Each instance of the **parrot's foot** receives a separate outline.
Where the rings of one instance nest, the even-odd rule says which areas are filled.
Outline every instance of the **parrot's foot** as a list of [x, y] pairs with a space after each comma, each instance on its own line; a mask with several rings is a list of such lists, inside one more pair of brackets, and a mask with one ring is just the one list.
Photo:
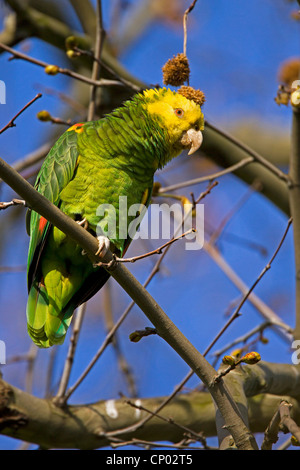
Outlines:
[[88, 224], [89, 226], [87, 219], [85, 217], [81, 220], [77, 221], [76, 222], [85, 229], [87, 230], [88, 228]]
[[[104, 257], [107, 252], [110, 248], [110, 241], [107, 237], [103, 236], [99, 236], [98, 238], [97, 236], [98, 241], [98, 245], [99, 247], [96, 253], [94, 254], [97, 256]], [[102, 266], [108, 269], [112, 269], [117, 263], [115, 257], [115, 255], [113, 255], [113, 259], [109, 262], [108, 263], [102, 262], [96, 263], [92, 266], [96, 267], [100, 267]]]
[[96, 253], [94, 254], [97, 256], [104, 257], [107, 252], [110, 248], [110, 241], [107, 237], [103, 236], [99, 236], [98, 238], [97, 236], [98, 242], [98, 249]]

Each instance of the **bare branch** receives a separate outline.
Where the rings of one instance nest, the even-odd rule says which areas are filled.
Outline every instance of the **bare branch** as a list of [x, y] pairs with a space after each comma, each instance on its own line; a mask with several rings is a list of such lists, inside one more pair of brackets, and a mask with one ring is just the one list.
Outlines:
[[13, 199], [12, 201], [6, 202], [0, 202], [0, 210], [4, 210], [8, 208], [9, 207], [16, 206], [20, 205], [24, 207], [28, 207], [25, 200]]
[[213, 130], [220, 135], [224, 137], [242, 150], [246, 152], [248, 155], [253, 157], [255, 161], [259, 163], [266, 168], [280, 179], [288, 184], [290, 183], [290, 179], [288, 175], [282, 171], [255, 151], [239, 140], [226, 132], [216, 127], [209, 122], [205, 122], [205, 126]]
[[[96, 19], [97, 17], [96, 26], [95, 54], [96, 59], [93, 64], [92, 75], [91, 80], [98, 81], [100, 74], [101, 67], [99, 61], [101, 57], [103, 46], [104, 41], [106, 33], [103, 27], [102, 14], [102, 7], [101, 0], [97, 0], [97, 6]], [[90, 100], [89, 104], [87, 120], [90, 121], [94, 120], [96, 105], [96, 99], [97, 85], [93, 84], [91, 88]]]
[[155, 328], [147, 327], [145, 329], [141, 330], [136, 330], [129, 335], [129, 337], [130, 341], [134, 342], [138, 342], [142, 339], [141, 338], [157, 334], [157, 332]]
[[60, 403], [64, 403], [63, 397], [64, 397], [67, 387], [73, 364], [78, 340], [81, 327], [85, 313], [86, 309], [86, 302], [77, 309], [75, 316], [75, 323], [74, 321], [72, 336], [70, 340], [68, 352], [63, 372], [61, 378], [59, 386], [58, 391], [54, 399], [54, 404], [60, 405]]
[[296, 422], [291, 418], [290, 414], [290, 410], [292, 406], [291, 404], [284, 400], [280, 403], [279, 411], [280, 417], [280, 427], [284, 429], [283, 430], [287, 429], [296, 439], [300, 444], [300, 429]]
[[214, 246], [204, 243], [204, 249], [211, 257], [222, 270], [225, 274], [244, 296], [243, 298], [247, 297], [252, 304], [265, 319], [272, 322], [276, 326], [276, 330], [280, 336], [281, 336], [290, 344], [292, 340], [292, 328], [288, 325], [284, 323], [278, 315], [253, 292], [249, 293], [249, 287], [245, 284], [228, 263], [222, 256], [218, 250]]
[[[116, 333], [112, 338], [111, 343], [114, 349], [117, 359], [118, 366], [120, 370], [123, 375], [127, 385], [128, 391], [130, 397], [134, 397], [138, 396], [138, 392], [136, 382], [133, 371], [130, 365], [126, 359], [122, 351], [121, 344]], [[114, 325], [112, 302], [111, 284], [108, 282], [102, 287], [103, 307], [106, 326], [107, 331], [109, 332], [113, 329]]]
[[14, 121], [30, 106], [38, 99], [42, 97], [42, 93], [38, 93], [35, 97], [26, 104], [14, 117], [10, 120], [8, 124], [7, 124], [0, 130], [0, 134], [1, 134], [9, 128], [15, 126], [15, 122]]
[[198, 0], [194, 0], [190, 6], [185, 10], [183, 17], [183, 26], [184, 36], [183, 51], [184, 55], [186, 55], [187, 45], [187, 19], [188, 15], [193, 9], [194, 8], [197, 1]]
[[[108, 86], [124, 86], [124, 84], [117, 80], [102, 79], [98, 80], [94, 80], [90, 78], [83, 75], [77, 73], [69, 69], [64, 68], [57, 66], [56, 68], [56, 72], [73, 78], [87, 84], [99, 87]], [[0, 43], [0, 48], [12, 54], [14, 58], [22, 59], [39, 66], [44, 68], [52, 66], [50, 64], [45, 62], [31, 57], [27, 55], [9, 47], [2, 43]]]
[[264, 439], [261, 446], [261, 450], [270, 450], [272, 449], [272, 445], [276, 443], [278, 439], [279, 428], [280, 424], [280, 415], [279, 410], [277, 410], [271, 420], [268, 426], [265, 431], [264, 435]]
[[223, 170], [213, 173], [209, 175], [178, 183], [165, 187], [159, 188], [158, 193], [163, 193], [172, 191], [186, 187], [194, 185], [205, 182], [210, 182], [225, 175], [235, 171], [241, 168], [246, 166], [254, 161], [254, 157], [247, 157], [239, 162]]
[[100, 58], [99, 59], [95, 57], [92, 51], [84, 50], [76, 46], [74, 46], [72, 50], [75, 54], [80, 56], [81, 55], [90, 57], [93, 61], [97, 61], [103, 68], [118, 80], [124, 84], [126, 86], [137, 92], [138, 92], [142, 91], [142, 87], [137, 85], [131, 81], [122, 77], [112, 68], [108, 65]]
[[[257, 285], [265, 274], [270, 268], [280, 249], [287, 235], [289, 229], [293, 219], [290, 218], [284, 233], [273, 255], [256, 280], [244, 296], [242, 300], [231, 317], [212, 342], [206, 350], [205, 353], [207, 353], [212, 348], [215, 343], [223, 334], [232, 323], [240, 314], [241, 309]], [[267, 318], [271, 321], [272, 321], [272, 318]], [[276, 321], [274, 324], [278, 324]]]
[[178, 423], [171, 418], [164, 418], [166, 417], [160, 415], [156, 412], [154, 412], [139, 404], [137, 404], [129, 400], [126, 400], [126, 403], [131, 406], [139, 410], [144, 411], [147, 413], [175, 426], [176, 426], [183, 431], [186, 435], [190, 437], [194, 437], [196, 441], [200, 441], [203, 445], [205, 449], [207, 446], [206, 440], [203, 435], [203, 433], [195, 433], [193, 430], [186, 427]]
[[140, 255], [128, 258], [120, 258], [116, 256], [114, 256], [114, 258], [116, 262], [127, 263], [133, 263], [139, 260], [146, 258], [155, 254], [162, 254], [163, 250], [168, 246], [172, 244], [180, 239], [185, 237], [189, 234], [191, 233], [195, 233], [197, 231], [193, 228], [189, 230], [177, 237], [174, 237], [170, 240], [158, 248], [147, 253]]
[[299, 208], [300, 194], [300, 108], [294, 108], [293, 111], [292, 123], [291, 142], [290, 158], [289, 177], [291, 181], [291, 185], [289, 187], [289, 199], [291, 215], [293, 218], [293, 235], [294, 243], [295, 265], [295, 270], [296, 288], [295, 292], [296, 296], [296, 309], [295, 307], [296, 322], [294, 334], [295, 339], [300, 339], [300, 212]]

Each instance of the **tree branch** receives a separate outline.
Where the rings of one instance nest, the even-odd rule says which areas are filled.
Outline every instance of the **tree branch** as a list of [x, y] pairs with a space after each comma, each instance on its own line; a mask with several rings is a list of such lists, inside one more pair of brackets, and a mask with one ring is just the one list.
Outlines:
[[[56, 65], [55, 74], [59, 73], [80, 81], [84, 83], [98, 87], [109, 86], [119, 86], [124, 87], [124, 84], [118, 80], [103, 79], [97, 80], [90, 78], [66, 68], [60, 67]], [[16, 58], [24, 60], [44, 68], [51, 67], [52, 64], [47, 63], [38, 59], [32, 58], [32, 57], [18, 51], [9, 47], [2, 43], [0, 43], [0, 48], [12, 54]]]
[[[102, 12], [102, 7], [101, 0], [97, 0], [97, 4], [96, 19], [97, 17], [96, 26], [95, 51], [95, 60], [93, 64], [92, 73], [91, 78], [96, 82], [99, 78], [101, 69], [100, 60], [102, 52], [104, 40], [106, 35], [105, 31], [103, 27]], [[88, 113], [87, 120], [90, 121], [94, 120], [95, 113], [96, 107], [96, 102], [97, 86], [92, 84], [91, 88], [89, 105], [88, 109]]]
[[[209, 393], [199, 392], [186, 393], [176, 397], [160, 411], [160, 417], [154, 416], [139, 429], [120, 433], [122, 429], [135, 424], [137, 420], [148, 416], [148, 412], [141, 410], [138, 417], [124, 399], [101, 401], [87, 405], [66, 406], [58, 409], [51, 401], [35, 397], [7, 383], [0, 379], [0, 428], [2, 434], [37, 444], [45, 448], [72, 448], [87, 449], [100, 448], [111, 444], [110, 440], [115, 434], [124, 439], [137, 439], [165, 441], [167, 436], [169, 442], [178, 442], [183, 436], [184, 430], [167, 421], [170, 417], [180, 425], [188, 428], [197, 433], [201, 432], [207, 437], [216, 436], [215, 413], [213, 402]], [[230, 387], [230, 382], [236, 384], [235, 392], [237, 401], [241, 400], [241, 393], [247, 397], [247, 405], [249, 417], [249, 424], [253, 432], [264, 432], [283, 398], [293, 405], [292, 418], [298, 423], [300, 419], [300, 403], [296, 398], [300, 393], [300, 368], [289, 364], [277, 364], [262, 362], [253, 366], [243, 366], [230, 373], [226, 378]], [[131, 400], [154, 414], [165, 397]]]
[[274, 165], [268, 160], [263, 157], [255, 151], [239, 140], [231, 135], [220, 129], [216, 127], [210, 123], [206, 122], [205, 125], [215, 132], [222, 136], [226, 138], [226, 140], [233, 143], [237, 147], [248, 154], [248, 155], [253, 157], [255, 161], [259, 163], [280, 179], [288, 184], [289, 182], [289, 176]]
[[200, 183], [212, 181], [225, 175], [233, 172], [248, 165], [254, 161], [254, 157], [250, 156], [232, 165], [227, 168], [209, 175], [196, 178], [178, 183], [173, 184], [166, 187], [162, 187], [158, 189], [158, 195], [161, 194], [183, 188], [189, 186], [195, 185]]
[[30, 106], [38, 99], [42, 97], [42, 93], [38, 93], [35, 97], [26, 104], [10, 121], [0, 130], [0, 134], [1, 134], [9, 128], [15, 126], [15, 122], [14, 121]]
[[[252, 184], [254, 180], [261, 182], [262, 186], [261, 193], [264, 195], [286, 214], [290, 214], [288, 195], [288, 189], [287, 182], [272, 171], [266, 166], [261, 164], [257, 161], [234, 171], [234, 174], [248, 184]], [[248, 153], [245, 148], [240, 147], [234, 140], [227, 137], [229, 136], [207, 122], [203, 133], [204, 137], [200, 152], [205, 155], [219, 165], [224, 168], [234, 165], [248, 157], [253, 155]]]
[[293, 233], [294, 243], [295, 265], [296, 291], [296, 321], [294, 333], [295, 339], [300, 339], [300, 204], [299, 206], [300, 200], [300, 108], [294, 108], [293, 111], [291, 140], [290, 161], [289, 176], [292, 183], [289, 187], [289, 195], [290, 209], [293, 220]]

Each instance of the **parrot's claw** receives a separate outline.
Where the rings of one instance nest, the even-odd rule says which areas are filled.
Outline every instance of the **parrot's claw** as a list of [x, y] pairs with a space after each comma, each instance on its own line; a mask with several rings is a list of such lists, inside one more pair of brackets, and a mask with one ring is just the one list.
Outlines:
[[88, 222], [86, 218], [85, 217], [81, 220], [77, 221], [76, 222], [85, 229], [87, 230], [88, 228]]
[[[97, 236], [98, 241], [98, 245], [99, 247], [96, 253], [95, 254], [96, 256], [100, 256], [100, 258], [104, 257], [107, 252], [110, 248], [110, 241], [107, 237], [103, 236], [99, 236], [98, 238]], [[114, 268], [117, 263], [116, 259], [114, 253], [111, 261], [107, 263], [103, 262], [94, 263], [93, 265], [96, 269], [96, 267], [101, 267], [101, 266], [111, 270], [112, 269]]]
[[97, 236], [98, 242], [98, 249], [96, 253], [94, 254], [97, 256], [104, 257], [107, 252], [110, 248], [110, 241], [107, 237], [103, 236], [99, 236], [98, 238]]

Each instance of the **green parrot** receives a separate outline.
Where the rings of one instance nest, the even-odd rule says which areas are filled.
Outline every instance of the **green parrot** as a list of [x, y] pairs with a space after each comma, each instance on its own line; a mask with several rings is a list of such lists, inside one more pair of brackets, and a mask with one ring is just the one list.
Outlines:
[[[151, 198], [154, 173], [183, 150], [189, 148], [189, 154], [193, 153], [201, 146], [204, 120], [200, 105], [179, 93], [166, 88], [144, 90], [108, 115], [97, 121], [76, 124], [69, 128], [57, 141], [48, 154], [37, 177], [35, 188], [70, 217], [82, 225], [99, 240], [99, 250], [110, 249], [119, 256], [123, 256], [134, 234], [119, 236], [120, 220], [126, 221], [126, 229], [136, 217], [121, 213], [120, 196], [127, 197], [127, 207], [136, 204], [142, 204], [147, 208]], [[95, 266], [77, 244], [35, 211], [28, 211], [28, 229], [30, 237], [27, 274], [28, 282], [27, 324], [29, 335], [38, 346], [44, 348], [63, 343], [75, 309], [94, 295], [108, 280], [109, 274], [103, 267]], [[116, 232], [109, 237], [107, 227], [114, 217]]]

